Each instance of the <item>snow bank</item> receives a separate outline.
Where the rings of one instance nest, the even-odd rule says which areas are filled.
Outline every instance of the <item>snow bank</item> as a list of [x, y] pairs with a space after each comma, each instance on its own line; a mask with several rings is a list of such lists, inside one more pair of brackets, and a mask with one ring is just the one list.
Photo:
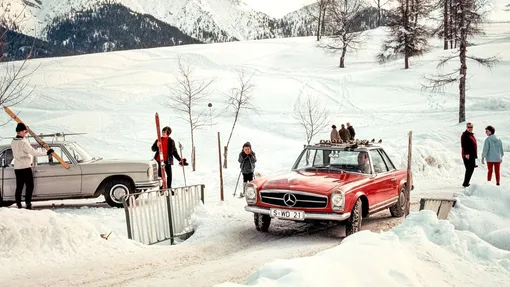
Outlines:
[[305, 257], [287, 260], [277, 260], [267, 263], [247, 278], [247, 285], [228, 283], [215, 285], [219, 287], [248, 286], [270, 287], [281, 286], [358, 286], [499, 286], [507, 284], [510, 273], [510, 251], [508, 251], [510, 214], [508, 207], [510, 203], [510, 194], [508, 189], [473, 185], [463, 195], [459, 195], [458, 205], [451, 213], [451, 220], [438, 220], [434, 212], [426, 210], [412, 213], [404, 222], [387, 232], [377, 233], [362, 231], [344, 239], [340, 245], [310, 257]]
[[469, 231], [498, 248], [510, 251], [510, 187], [498, 186], [487, 184], [481, 185], [477, 184], [473, 184], [463, 193], [457, 194], [457, 206], [452, 211], [449, 216], [449, 220], [455, 225], [457, 229]]
[[113, 232], [106, 241], [99, 234], [110, 232], [100, 224], [89, 221], [87, 217], [69, 214], [59, 214], [50, 210], [32, 211], [24, 209], [0, 208], [0, 262], [1, 268], [0, 277], [5, 277], [1, 275], [28, 269], [26, 264], [47, 264], [51, 261], [57, 263], [67, 259], [79, 258], [94, 258], [99, 254], [128, 253], [135, 248], [144, 248], [143, 246], [122, 236], [118, 238]]

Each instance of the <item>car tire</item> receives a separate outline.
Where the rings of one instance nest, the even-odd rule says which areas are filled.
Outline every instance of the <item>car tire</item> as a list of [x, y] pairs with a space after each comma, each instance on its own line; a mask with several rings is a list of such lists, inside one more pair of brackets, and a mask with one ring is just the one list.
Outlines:
[[104, 196], [106, 201], [110, 206], [114, 207], [123, 208], [122, 197], [129, 194], [134, 193], [135, 189], [132, 183], [125, 179], [112, 179], [106, 183], [105, 187]]
[[257, 230], [263, 232], [267, 232], [269, 228], [271, 222], [271, 218], [269, 215], [265, 215], [256, 213], [254, 213], [254, 220], [255, 226]]
[[396, 204], [390, 207], [389, 210], [392, 216], [395, 217], [400, 217], [404, 216], [406, 207], [408, 200], [406, 194], [406, 185], [403, 185], [401, 189], [400, 190], [398, 199]]
[[348, 236], [361, 230], [362, 216], [362, 203], [361, 198], [358, 198], [355, 203], [353, 208], [351, 212], [350, 218], [347, 220], [346, 227], [346, 236]]

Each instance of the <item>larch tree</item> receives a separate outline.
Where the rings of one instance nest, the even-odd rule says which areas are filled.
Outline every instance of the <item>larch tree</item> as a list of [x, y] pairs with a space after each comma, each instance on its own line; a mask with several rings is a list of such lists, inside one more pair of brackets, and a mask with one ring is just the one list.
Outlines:
[[496, 56], [485, 58], [478, 57], [473, 55], [468, 55], [469, 38], [475, 35], [482, 34], [481, 26], [487, 17], [483, 9], [487, 4], [487, 0], [453, 0], [455, 4], [451, 11], [457, 11], [455, 18], [458, 23], [457, 27], [458, 31], [458, 36], [454, 39], [459, 45], [458, 50], [452, 55], [441, 58], [438, 64], [438, 68], [443, 68], [450, 60], [457, 59], [459, 60], [458, 68], [451, 72], [445, 73], [439, 73], [431, 77], [425, 77], [429, 85], [423, 85], [424, 88], [435, 92], [443, 90], [446, 85], [458, 82], [459, 92], [459, 123], [464, 122], [466, 118], [465, 110], [466, 96], [467, 70], [467, 61], [471, 60], [485, 67], [490, 68], [494, 67], [499, 61]]
[[377, 55], [377, 60], [382, 63], [404, 56], [404, 68], [409, 69], [409, 58], [415, 56], [419, 56], [426, 52], [429, 48], [428, 42], [428, 38], [431, 34], [427, 27], [420, 23], [422, 19], [427, 17], [432, 10], [432, 6], [428, 0], [397, 0], [397, 6], [391, 11], [388, 24], [390, 31], [388, 39], [383, 43], [382, 52]]

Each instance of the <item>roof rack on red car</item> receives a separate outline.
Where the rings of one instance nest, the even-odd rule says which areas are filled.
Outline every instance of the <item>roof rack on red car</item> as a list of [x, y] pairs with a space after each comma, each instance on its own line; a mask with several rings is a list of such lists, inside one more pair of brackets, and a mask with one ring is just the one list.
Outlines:
[[[370, 140], [372, 141], [367, 140], [363, 140], [355, 139], [357, 140], [353, 140], [345, 141], [341, 140], [337, 141], [333, 140], [334, 141], [328, 140], [320, 140], [320, 142], [315, 144], [315, 146], [322, 146], [322, 147], [326, 146], [339, 147], [354, 148], [362, 146], [366, 147], [373, 146], [375, 143], [376, 145], [375, 139]], [[380, 139], [377, 143], [377, 144], [381, 144], [382, 143], [382, 139]]]

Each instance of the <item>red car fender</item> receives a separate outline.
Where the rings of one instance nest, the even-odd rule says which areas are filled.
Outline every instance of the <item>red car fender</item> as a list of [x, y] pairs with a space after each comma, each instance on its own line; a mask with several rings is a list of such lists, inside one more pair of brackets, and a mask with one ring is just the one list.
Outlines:
[[[364, 193], [363, 191], [358, 191], [355, 193], [348, 193], [347, 192], [345, 201], [346, 201], [345, 205], [344, 212], [351, 212], [357, 199], [363, 196], [366, 198], [368, 198]], [[368, 202], [368, 199], [367, 200]]]

